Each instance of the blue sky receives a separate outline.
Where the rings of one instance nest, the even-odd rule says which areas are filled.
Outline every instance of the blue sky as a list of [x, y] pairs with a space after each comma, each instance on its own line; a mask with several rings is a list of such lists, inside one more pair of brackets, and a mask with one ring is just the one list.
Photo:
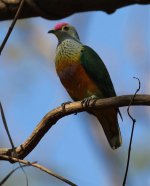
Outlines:
[[[57, 43], [57, 39], [52, 35], [47, 34], [47, 31], [52, 28], [58, 21], [50, 21], [39, 18], [27, 19], [19, 21], [9, 39], [0, 59], [0, 100], [2, 101], [10, 130], [16, 146], [22, 143], [30, 134], [34, 128], [46, 113], [62, 103], [71, 99], [61, 84], [55, 71], [54, 61], [54, 54]], [[96, 186], [100, 185], [111, 186], [121, 185], [123, 178], [125, 169], [130, 132], [132, 123], [126, 112], [126, 108], [121, 108], [124, 121], [119, 120], [121, 130], [123, 139], [123, 145], [116, 151], [111, 150], [108, 144], [101, 128], [98, 124], [96, 118], [86, 113], [68, 116], [58, 121], [44, 137], [39, 144], [26, 159], [32, 161], [36, 160], [54, 171], [81, 186]], [[83, 43], [92, 47], [101, 57], [105, 63], [111, 76], [116, 91], [118, 95], [129, 94], [133, 94], [137, 88], [138, 84], [133, 76], [140, 78], [142, 84], [140, 93], [149, 94], [150, 88], [150, 6], [132, 6], [120, 9], [110, 16], [102, 12], [94, 12], [75, 14], [61, 21], [69, 22], [77, 28], [80, 38]], [[134, 137], [132, 153], [129, 174], [127, 182], [129, 186], [136, 185], [150, 185], [150, 180], [149, 176], [150, 170], [150, 150], [146, 147], [149, 140], [150, 132], [148, 123], [150, 119], [150, 111], [148, 107], [133, 107], [131, 112], [137, 121]], [[65, 184], [33, 168], [27, 168], [26, 171], [28, 175], [30, 185], [35, 186], [39, 186], [44, 184], [61, 186]], [[25, 180], [24, 175], [20, 172], [13, 175], [6, 185], [10, 185], [18, 183], [25, 186]], [[2, 122], [0, 119], [0, 147], [6, 147], [10, 146], [5, 132], [3, 128]], [[3, 169], [0, 174], [1, 180], [5, 174], [15, 166], [5, 162], [0, 162], [0, 165]], [[0, 23], [1, 36], [0, 38], [1, 43], [10, 23], [10, 21]]]

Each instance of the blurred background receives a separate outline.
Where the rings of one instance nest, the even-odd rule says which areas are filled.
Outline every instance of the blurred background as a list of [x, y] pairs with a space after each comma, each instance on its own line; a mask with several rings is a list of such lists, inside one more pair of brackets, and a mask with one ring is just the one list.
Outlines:
[[[55, 108], [65, 101], [70, 101], [71, 99], [61, 84], [55, 71], [54, 59], [57, 40], [54, 36], [46, 33], [59, 21], [50, 21], [39, 18], [32, 18], [18, 21], [0, 57], [0, 101], [2, 102], [9, 128], [16, 147], [25, 141], [38, 123], [47, 112]], [[132, 124], [132, 120], [128, 117], [126, 107], [120, 109], [123, 117], [123, 123], [119, 117], [119, 121], [123, 140], [123, 145], [115, 151], [111, 150], [106, 139], [104, 134], [95, 117], [84, 112], [76, 115], [72, 115], [65, 117], [58, 121], [44, 137], [35, 149], [25, 158], [30, 161], [36, 161], [68, 179], [80, 186], [118, 186], [122, 185], [126, 164], [128, 147]], [[139, 78], [141, 82], [140, 94], [150, 94], [150, 6], [130, 6], [125, 8], [120, 9], [112, 15], [108, 15], [102, 12], [92, 12], [75, 14], [61, 21], [70, 23], [77, 28], [80, 38], [83, 43], [92, 47], [101, 57], [105, 63], [111, 76], [117, 95], [134, 94], [138, 86], [137, 80], [132, 78], [135, 76]], [[133, 140], [129, 172], [127, 182], [128, 186], [150, 186], [150, 149], [149, 145], [150, 139], [150, 108], [141, 106], [139, 107], [131, 107], [131, 114], [137, 120]], [[25, 169], [29, 180], [29, 185], [36, 186], [48, 185], [53, 186], [65, 186], [66, 184], [34, 168], [30, 167]], [[19, 170], [4, 184], [7, 186], [22, 186], [26, 185], [24, 174]], [[0, 161], [0, 180], [10, 171], [18, 165]], [[0, 147], [11, 147], [9, 142], [0, 117]], [[0, 22], [0, 44], [4, 38], [11, 21]]]

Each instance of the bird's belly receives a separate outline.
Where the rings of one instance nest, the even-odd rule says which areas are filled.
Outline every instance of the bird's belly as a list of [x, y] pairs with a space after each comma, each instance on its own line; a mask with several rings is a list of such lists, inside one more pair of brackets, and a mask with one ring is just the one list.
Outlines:
[[79, 64], [70, 64], [66, 66], [60, 70], [59, 68], [56, 68], [58, 74], [61, 81], [63, 85], [66, 89], [71, 97], [75, 100], [81, 100], [92, 95], [100, 95], [101, 93], [99, 89], [94, 82], [88, 75], [84, 69], [81, 64], [77, 63]]

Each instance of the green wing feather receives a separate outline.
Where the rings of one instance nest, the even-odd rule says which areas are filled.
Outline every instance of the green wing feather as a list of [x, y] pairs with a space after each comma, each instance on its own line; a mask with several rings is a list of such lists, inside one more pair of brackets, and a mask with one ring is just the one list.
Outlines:
[[107, 70], [105, 65], [101, 59], [93, 49], [87, 46], [83, 46], [83, 48], [81, 56], [81, 63], [86, 71], [87, 73], [90, 77], [96, 84], [100, 89], [105, 97], [109, 97], [116, 96], [116, 95], [111, 79], [109, 74]]

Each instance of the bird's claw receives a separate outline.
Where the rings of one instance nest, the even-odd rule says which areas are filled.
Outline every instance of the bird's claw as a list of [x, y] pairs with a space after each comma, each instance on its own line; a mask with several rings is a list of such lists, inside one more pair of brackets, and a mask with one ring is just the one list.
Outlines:
[[71, 101], [68, 101], [61, 104], [61, 106], [64, 113], [66, 111], [65, 107], [66, 105], [71, 103]]
[[92, 99], [93, 103], [92, 101], [91, 106], [95, 106], [96, 102], [98, 99], [99, 98], [94, 98]]
[[87, 107], [89, 106], [89, 103], [91, 99], [89, 96], [88, 98], [84, 98], [81, 102], [82, 106]]
[[98, 98], [97, 97], [93, 95], [93, 96], [88, 97], [83, 99], [81, 102], [82, 106], [87, 107], [89, 107], [89, 104], [92, 99], [93, 103], [92, 101], [91, 106], [94, 106]]

